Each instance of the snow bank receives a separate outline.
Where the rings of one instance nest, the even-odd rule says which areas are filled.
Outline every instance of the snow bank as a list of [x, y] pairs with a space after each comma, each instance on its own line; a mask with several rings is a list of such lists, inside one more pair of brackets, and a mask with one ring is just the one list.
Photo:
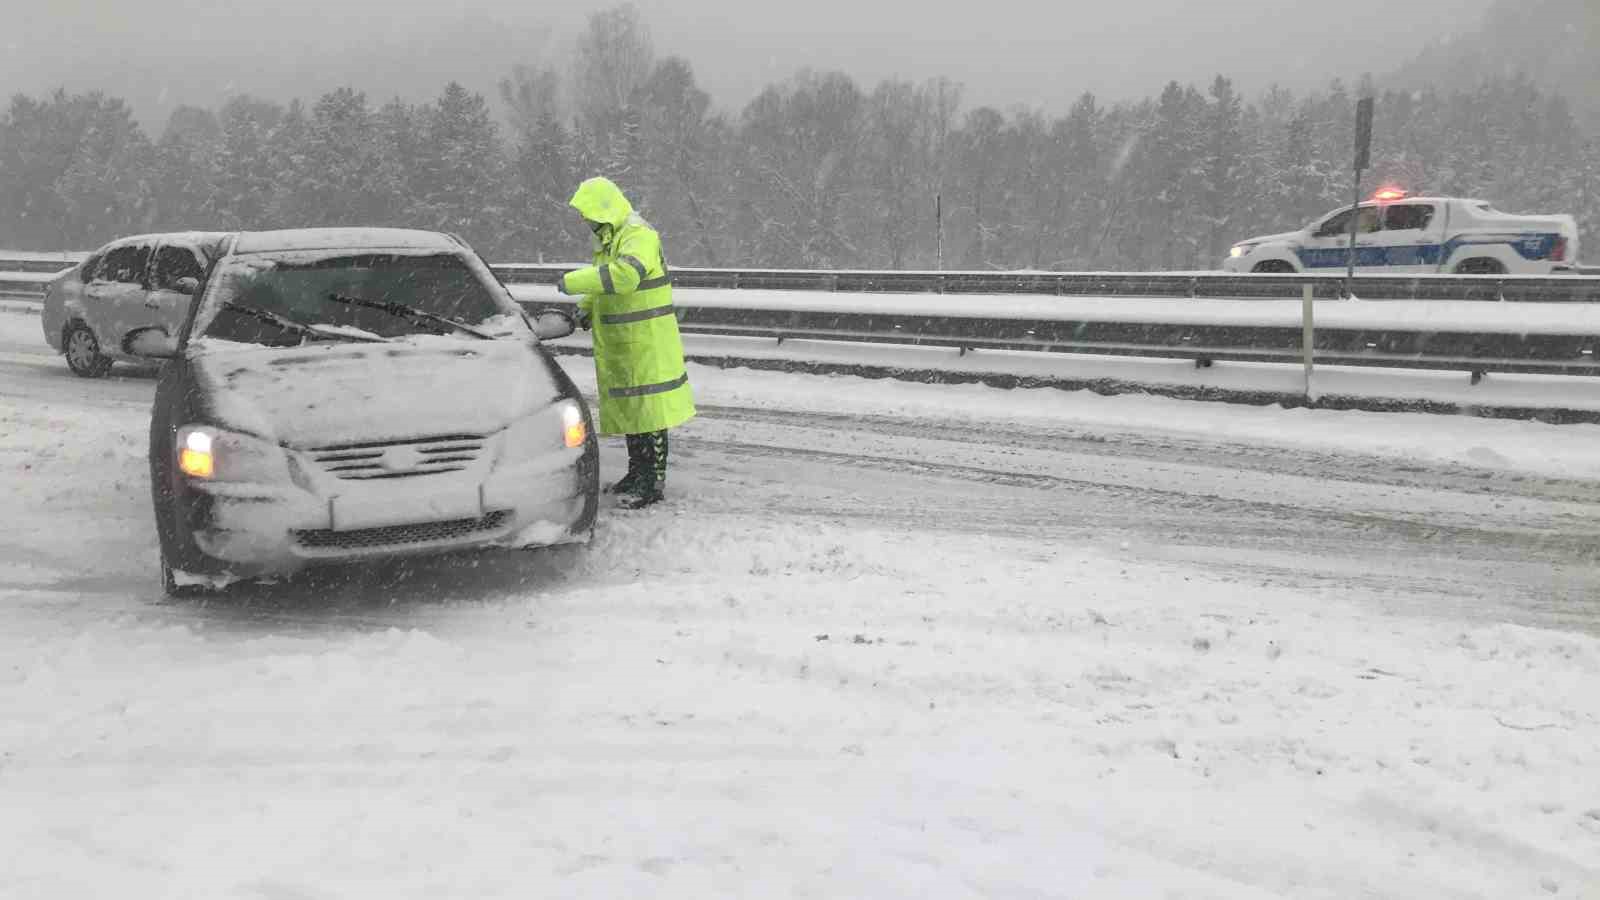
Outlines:
[[[1097, 433], [1157, 433], [1276, 447], [1566, 478], [1600, 478], [1600, 425], [1567, 424], [1417, 413], [1369, 412], [1202, 402], [1133, 394], [1108, 395], [1051, 388], [1000, 389], [978, 384], [922, 384], [844, 375], [820, 376], [690, 364], [691, 381], [699, 403], [848, 415], [868, 414], [1035, 429], [1050, 427]], [[704, 357], [785, 358], [964, 371], [999, 371], [1039, 377], [1114, 378], [1151, 384], [1174, 383], [1293, 393], [1303, 383], [1297, 370], [1256, 364], [1221, 364], [1203, 371], [1184, 363], [1070, 357], [1018, 362], [1028, 354], [968, 353], [885, 346], [765, 341], [686, 335], [687, 351]], [[1474, 387], [1460, 374], [1318, 369], [1317, 384], [1324, 393], [1428, 399], [1469, 404], [1600, 409], [1600, 379], [1497, 375]], [[567, 363], [576, 381], [593, 395], [593, 368], [584, 361]], [[581, 346], [582, 338], [561, 342]]]
[[[29, 526], [0, 533], [0, 813], [0, 896], [415, 897], [807, 896], [1348, 898], [1595, 896], [1600, 890], [1600, 804], [1591, 770], [1600, 746], [1600, 639], [1570, 633], [1381, 613], [1382, 592], [1314, 597], [1238, 570], [1225, 575], [1124, 550], [998, 536], [950, 522], [913, 530], [888, 527], [848, 485], [798, 485], [790, 459], [758, 465], [691, 440], [675, 454], [672, 503], [644, 514], [606, 512], [590, 547], [399, 568], [242, 592], [201, 604], [159, 603], [143, 456], [148, 395], [97, 381], [91, 401], [39, 403], [0, 391], [0, 517]], [[1428, 437], [1438, 418], [1254, 410], [1165, 401], [693, 369], [702, 403], [1003, 423], [1190, 433], [1367, 450], [1366, 441], [1548, 445], [1594, 431], [1466, 419]]]

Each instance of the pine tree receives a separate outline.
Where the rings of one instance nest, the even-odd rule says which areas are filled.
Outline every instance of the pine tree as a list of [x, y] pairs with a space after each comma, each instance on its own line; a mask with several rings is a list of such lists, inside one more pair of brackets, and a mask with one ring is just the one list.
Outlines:
[[216, 117], [208, 110], [183, 105], [174, 111], [155, 150], [152, 217], [156, 227], [162, 230], [212, 230], [219, 227], [218, 192], [211, 163], [220, 151], [221, 129]]
[[513, 230], [507, 223], [509, 208], [504, 200], [502, 182], [505, 174], [497, 127], [491, 118], [485, 99], [452, 81], [440, 97], [422, 116], [424, 138], [419, 154], [420, 181], [410, 215], [423, 227], [459, 234], [484, 253], [497, 253], [510, 247]]
[[228, 101], [219, 112], [220, 134], [210, 163], [212, 183], [215, 187], [215, 227], [227, 229], [260, 229], [269, 227], [267, 211], [277, 188], [270, 143], [271, 135], [285, 113], [276, 104], [241, 95]]

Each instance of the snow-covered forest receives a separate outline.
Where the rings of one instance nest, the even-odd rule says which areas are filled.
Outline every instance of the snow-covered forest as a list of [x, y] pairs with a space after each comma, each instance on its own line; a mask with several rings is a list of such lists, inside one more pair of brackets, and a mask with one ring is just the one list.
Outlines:
[[936, 198], [943, 210], [943, 265], [953, 268], [1180, 269], [1213, 267], [1232, 241], [1294, 227], [1348, 200], [1354, 104], [1364, 92], [1377, 96], [1374, 163], [1365, 183], [1393, 182], [1415, 191], [1481, 197], [1510, 212], [1575, 213], [1591, 248], [1600, 237], [1600, 128], [1545, 86], [1514, 73], [1402, 90], [1339, 82], [1307, 95], [1276, 88], [1245, 97], [1226, 76], [1203, 85], [1168, 84], [1158, 97], [1112, 104], [1085, 93], [1061, 118], [1026, 109], [971, 108], [955, 81], [861, 85], [840, 72], [806, 72], [769, 87], [736, 114], [716, 109], [685, 59], [658, 53], [638, 12], [625, 5], [594, 16], [571, 57], [509, 72], [492, 97], [450, 83], [428, 104], [412, 104], [342, 89], [286, 105], [238, 95], [216, 110], [180, 107], [153, 138], [114, 92], [13, 98], [0, 123], [0, 246], [19, 249], [83, 249], [120, 234], [156, 230], [262, 228], [324, 224], [394, 224], [453, 231], [495, 261], [571, 260], [587, 246], [564, 204], [577, 180], [596, 171], [618, 179], [667, 238], [672, 263], [698, 265], [925, 268], [940, 261]]

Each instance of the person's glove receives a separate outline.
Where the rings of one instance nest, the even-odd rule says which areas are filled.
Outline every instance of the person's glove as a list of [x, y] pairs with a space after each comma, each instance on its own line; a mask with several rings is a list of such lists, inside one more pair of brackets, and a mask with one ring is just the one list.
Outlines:
[[565, 273], [561, 276], [559, 276], [555, 284], [556, 290], [563, 295], [567, 295], [570, 293], [567, 289], [565, 283]]
[[591, 317], [588, 311], [578, 307], [574, 312], [574, 320], [578, 327], [586, 331], [590, 330], [591, 326]]

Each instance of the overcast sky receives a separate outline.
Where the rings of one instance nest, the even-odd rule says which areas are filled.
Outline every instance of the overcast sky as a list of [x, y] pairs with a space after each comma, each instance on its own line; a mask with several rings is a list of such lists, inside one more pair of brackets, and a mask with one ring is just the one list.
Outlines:
[[[1039, 106], [1058, 112], [1085, 89], [1111, 100], [1152, 95], [1169, 79], [1202, 82], [1221, 71], [1252, 93], [1274, 82], [1301, 89], [1369, 71], [1380, 75], [1406, 61], [1421, 43], [1473, 24], [1491, 0], [1104, 0], [987, 0], [948, 4], [814, 0], [768, 6], [748, 0], [637, 0], [659, 52], [685, 55], [720, 107], [735, 111], [761, 87], [806, 66], [843, 69], [868, 86], [881, 78], [946, 76], [966, 85], [969, 102]], [[147, 124], [160, 124], [176, 103], [214, 105], [235, 90], [281, 99], [314, 96], [347, 83], [368, 92], [376, 104], [396, 94], [422, 100], [452, 78], [491, 94], [495, 80], [517, 62], [565, 61], [565, 52], [587, 13], [612, 4], [579, 0], [550, 5], [520, 0], [410, 4], [393, 0], [47, 0], [5, 0], [7, 31], [0, 40], [0, 91], [38, 94], [60, 85], [75, 90], [98, 88], [129, 98]]]

